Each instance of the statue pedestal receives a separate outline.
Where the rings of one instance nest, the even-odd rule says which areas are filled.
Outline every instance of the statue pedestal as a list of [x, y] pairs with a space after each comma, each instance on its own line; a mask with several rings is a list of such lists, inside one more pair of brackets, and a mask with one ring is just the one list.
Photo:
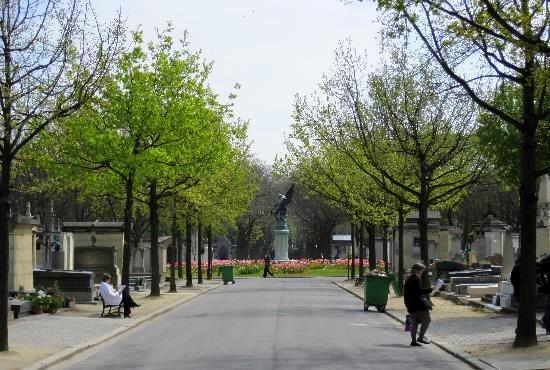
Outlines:
[[289, 260], [288, 255], [288, 248], [289, 230], [287, 229], [285, 230], [274, 230], [274, 245], [273, 247], [275, 254], [274, 260], [276, 261]]

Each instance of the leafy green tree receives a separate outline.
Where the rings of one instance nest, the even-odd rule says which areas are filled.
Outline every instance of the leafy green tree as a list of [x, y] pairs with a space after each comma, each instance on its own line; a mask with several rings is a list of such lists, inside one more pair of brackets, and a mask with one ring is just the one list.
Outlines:
[[[550, 72], [549, 63], [550, 48], [549, 15], [548, 1], [526, 0], [520, 2], [491, 0], [378, 0], [379, 7], [388, 12], [394, 26], [390, 31], [395, 34], [405, 34], [409, 41], [414, 42], [413, 35], [423, 44], [443, 71], [480, 107], [515, 129], [521, 137], [518, 149], [520, 153], [520, 168], [519, 181], [522, 254], [520, 260], [522, 293], [514, 347], [527, 347], [537, 344], [536, 329], [536, 247], [536, 224], [537, 202], [535, 195], [537, 177], [548, 171], [548, 167], [537, 165], [537, 135], [546, 136], [547, 126], [540, 124], [550, 116], [548, 88]], [[519, 93], [520, 100], [517, 105], [502, 105], [489, 87], [502, 84]]]
[[[500, 181], [510, 187], [518, 189], [519, 185], [521, 165], [521, 133], [506, 121], [491, 113], [483, 111], [480, 115], [480, 126], [477, 131], [481, 151], [488, 158], [498, 171]], [[538, 175], [550, 172], [550, 121], [547, 117], [540, 120], [538, 127], [536, 161]], [[503, 83], [496, 89], [494, 101], [495, 105], [506, 111], [511, 111], [520, 116], [522, 108], [521, 90], [517, 86]], [[545, 104], [550, 105], [550, 100], [546, 100]]]
[[405, 205], [417, 210], [419, 214], [421, 257], [425, 264], [429, 263], [427, 233], [428, 225], [427, 213], [429, 207], [446, 204], [463, 195], [466, 188], [478, 180], [486, 166], [483, 158], [479, 155], [472, 132], [474, 125], [474, 111], [469, 102], [449, 92], [443, 92], [438, 88], [446, 83], [427, 65], [411, 65], [402, 53], [396, 52], [390, 64], [368, 78], [363, 59], [349, 48], [343, 47], [337, 53], [337, 69], [332, 77], [326, 78], [322, 86], [323, 99], [318, 98], [311, 104], [302, 99], [299, 107], [298, 119], [306, 126], [311, 126], [318, 132], [317, 136], [340, 151], [379, 187]]
[[120, 30], [120, 22], [116, 21], [109, 27], [102, 28], [84, 9], [85, 5], [76, 0], [53, 0], [45, 3], [27, 0], [11, 0], [0, 3], [0, 52], [2, 56], [0, 67], [1, 142], [0, 147], [0, 314], [0, 351], [8, 351], [8, 331], [7, 327], [8, 305], [10, 194], [13, 164], [20, 153], [40, 132], [53, 122], [73, 114], [92, 97], [117, 56]]

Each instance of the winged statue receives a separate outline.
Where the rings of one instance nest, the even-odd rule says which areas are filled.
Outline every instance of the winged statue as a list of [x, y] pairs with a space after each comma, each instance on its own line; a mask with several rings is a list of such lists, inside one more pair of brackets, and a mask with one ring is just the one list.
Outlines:
[[277, 203], [272, 207], [271, 213], [275, 218], [277, 222], [276, 227], [277, 230], [284, 230], [288, 229], [287, 207], [292, 203], [293, 196], [294, 192], [294, 183], [288, 190], [285, 195], [279, 193], [279, 199]]

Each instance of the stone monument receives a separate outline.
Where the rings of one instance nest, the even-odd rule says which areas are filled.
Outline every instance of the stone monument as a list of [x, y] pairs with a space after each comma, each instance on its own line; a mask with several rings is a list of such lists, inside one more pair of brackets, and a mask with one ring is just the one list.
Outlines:
[[289, 234], [287, 212], [287, 208], [292, 202], [294, 191], [294, 183], [287, 192], [286, 195], [279, 194], [279, 201], [272, 207], [271, 214], [276, 218], [276, 223], [274, 233], [274, 245], [273, 247], [275, 254], [274, 260], [279, 261], [284, 260], [288, 260], [288, 246]]

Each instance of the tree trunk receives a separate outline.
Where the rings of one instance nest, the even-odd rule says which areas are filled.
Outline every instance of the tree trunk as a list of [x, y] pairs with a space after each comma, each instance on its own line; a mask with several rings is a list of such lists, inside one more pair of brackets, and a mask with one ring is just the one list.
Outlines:
[[207, 280], [212, 280], [212, 270], [213, 250], [212, 229], [213, 228], [210, 224], [207, 229], [207, 237], [208, 253], [207, 274]]
[[8, 284], [9, 262], [9, 235], [10, 213], [10, 189], [11, 169], [12, 159], [6, 154], [10, 149], [9, 145], [7, 149], [5, 146], [1, 165], [0, 186], [0, 351], [8, 351], [8, 324], [7, 320], [8, 316]]
[[198, 262], [197, 266], [198, 284], [202, 284], [203, 282], [202, 269], [202, 263], [203, 245], [202, 224], [200, 220], [198, 223], [198, 228], [197, 249], [197, 262]]
[[425, 287], [430, 285], [428, 270], [430, 265], [428, 243], [428, 195], [426, 175], [424, 173], [425, 171], [421, 169], [422, 174], [421, 177], [421, 188], [419, 200], [419, 209], [418, 207], [419, 215], [418, 221], [419, 229], [419, 237], [421, 261], [427, 267], [421, 279], [421, 284]]
[[327, 228], [323, 230], [320, 230], [319, 235], [319, 245], [320, 249], [322, 252], [325, 259], [327, 258], [330, 259], [332, 258], [331, 247], [332, 229]]
[[[536, 131], [537, 123], [535, 119], [534, 94], [534, 83], [529, 83], [523, 86], [523, 104], [524, 124], [522, 136], [520, 184], [520, 216], [521, 224], [520, 243], [521, 247], [520, 264], [520, 275], [521, 291], [518, 314], [516, 334], [513, 347], [529, 347], [537, 344], [536, 327], [536, 221], [537, 204], [536, 183]], [[532, 61], [528, 61], [527, 65], [532, 65]]]
[[364, 261], [365, 257], [364, 238], [364, 224], [362, 221], [359, 228], [356, 228], [356, 235], [358, 232], [359, 238], [359, 277], [362, 278], [364, 277]]
[[355, 279], [355, 225], [352, 221], [351, 226], [351, 280]]
[[175, 265], [176, 261], [177, 239], [177, 228], [176, 217], [175, 198], [174, 200], [172, 218], [172, 243], [170, 251], [170, 286], [169, 293], [177, 293]]
[[367, 224], [368, 239], [369, 259], [369, 270], [372, 271], [376, 269], [376, 256], [375, 241], [376, 243], [375, 234], [376, 230], [375, 226], [371, 224]]
[[400, 294], [403, 294], [404, 278], [404, 219], [405, 215], [404, 212], [403, 205], [400, 205], [399, 212], [399, 223], [398, 227], [399, 231], [398, 250], [398, 282]]
[[384, 270], [387, 275], [389, 273], [388, 258], [388, 242], [387, 225], [383, 224], [382, 236], [383, 254]]
[[178, 277], [179, 279], [183, 279], [183, 239], [181, 230], [178, 228], [176, 232], [177, 240], [177, 249], [178, 269]]
[[132, 232], [133, 210], [133, 196], [134, 176], [133, 172], [130, 172], [126, 180], [125, 188], [126, 196], [124, 215], [124, 229], [123, 233], [124, 237], [123, 252], [122, 281], [122, 284], [126, 285], [125, 289], [129, 290], [129, 281], [131, 258], [131, 242]]
[[237, 228], [237, 258], [243, 260], [243, 259], [247, 259], [248, 255], [248, 249], [247, 232], [247, 228], [246, 228], [239, 226]]
[[150, 232], [151, 246], [150, 251], [151, 273], [151, 289], [150, 296], [160, 296], [160, 271], [158, 249], [158, 235], [159, 229], [158, 208], [157, 185], [156, 179], [150, 183], [149, 201], [150, 221]]
[[186, 283], [186, 287], [193, 287], [192, 278], [192, 244], [191, 246], [192, 240], [192, 224], [189, 219], [186, 224], [186, 254], [185, 258], [186, 262], [185, 261]]

